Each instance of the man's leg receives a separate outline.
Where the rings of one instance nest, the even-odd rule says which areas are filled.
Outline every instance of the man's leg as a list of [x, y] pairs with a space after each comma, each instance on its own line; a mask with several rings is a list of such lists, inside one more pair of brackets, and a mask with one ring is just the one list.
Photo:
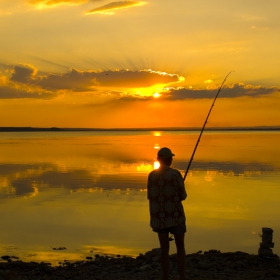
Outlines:
[[186, 279], [185, 274], [185, 257], [186, 259], [185, 249], [184, 238], [185, 234], [183, 233], [181, 234], [174, 234], [177, 251], [177, 260], [179, 269], [180, 279], [180, 280], [184, 280]]
[[169, 268], [169, 240], [168, 233], [158, 233], [159, 243], [160, 241], [161, 253], [161, 263], [163, 275], [163, 279], [166, 280], [168, 280]]

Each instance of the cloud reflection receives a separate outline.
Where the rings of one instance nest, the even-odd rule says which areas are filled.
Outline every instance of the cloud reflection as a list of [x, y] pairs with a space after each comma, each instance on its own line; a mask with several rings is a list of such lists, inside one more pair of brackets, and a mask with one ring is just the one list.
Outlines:
[[12, 193], [18, 196], [22, 196], [27, 197], [34, 196], [38, 194], [38, 188], [34, 186], [33, 182], [28, 178], [26, 179], [22, 178], [24, 179], [17, 179], [11, 182], [12, 188]]
[[[207, 171], [210, 175], [209, 171], [213, 173], [217, 172], [220, 176], [221, 174], [227, 175], [231, 174], [235, 176], [242, 175], [247, 175], [249, 176], [255, 174], [260, 174], [266, 172], [278, 171], [278, 168], [270, 164], [261, 163], [257, 162], [252, 162], [242, 163], [230, 161], [231, 162], [208, 161], [193, 161], [190, 170], [195, 171]], [[185, 162], [176, 161], [174, 163], [174, 167], [183, 170], [187, 167]]]
[[[109, 168], [105, 174], [99, 174], [98, 170], [93, 170], [85, 168], [68, 168], [64, 166], [63, 168], [58, 165], [52, 163], [46, 164], [39, 163], [29, 164], [0, 164], [0, 193], [1, 197], [17, 196], [22, 197], [29, 197], [37, 195], [42, 188], [63, 188], [67, 189], [71, 192], [92, 192], [98, 189], [105, 189], [110, 190], [115, 189], [119, 189], [124, 191], [128, 189], [145, 189], [146, 185], [147, 174], [154, 168], [158, 168], [155, 161], [154, 166], [150, 164], [139, 163], [138, 165], [133, 164], [127, 165], [120, 165], [120, 172], [114, 173]], [[205, 179], [209, 181], [213, 180], [213, 176], [245, 176], [249, 177], [254, 176], [258, 176], [265, 172], [275, 171], [277, 169], [273, 165], [254, 162], [240, 163], [236, 162], [202, 161], [196, 161], [192, 163], [190, 172], [202, 171], [206, 171]], [[174, 167], [180, 170], [184, 170], [186, 162], [174, 161]]]

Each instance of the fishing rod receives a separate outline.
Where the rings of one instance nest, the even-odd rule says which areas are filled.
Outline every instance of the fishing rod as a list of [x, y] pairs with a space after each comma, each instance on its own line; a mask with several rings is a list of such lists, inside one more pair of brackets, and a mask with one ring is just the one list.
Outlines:
[[193, 152], [187, 168], [185, 172], [184, 178], [184, 182], [188, 172], [188, 171], [190, 167], [194, 156], [202, 135], [208, 119], [213, 107], [214, 107], [215, 102], [224, 84], [227, 79], [227, 77], [234, 71], [232, 71], [228, 73], [222, 83], [219, 89], [211, 106], [205, 121], [199, 136], [197, 141]]

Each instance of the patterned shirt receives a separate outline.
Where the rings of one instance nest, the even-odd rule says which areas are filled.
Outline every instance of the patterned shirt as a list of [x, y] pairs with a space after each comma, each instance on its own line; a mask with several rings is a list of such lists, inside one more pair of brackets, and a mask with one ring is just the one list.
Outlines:
[[167, 166], [163, 166], [158, 169], [151, 172], [148, 177], [147, 195], [149, 200], [150, 216], [150, 223], [151, 227], [155, 230], [172, 227], [184, 223], [186, 220], [184, 210], [181, 201], [186, 199], [187, 195], [185, 190], [183, 178], [180, 172]]

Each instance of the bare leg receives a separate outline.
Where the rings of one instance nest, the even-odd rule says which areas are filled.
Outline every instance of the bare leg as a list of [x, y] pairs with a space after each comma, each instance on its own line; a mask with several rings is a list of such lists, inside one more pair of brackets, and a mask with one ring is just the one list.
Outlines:
[[169, 268], [169, 240], [168, 233], [158, 233], [159, 243], [160, 241], [161, 253], [161, 263], [163, 275], [163, 279], [166, 280], [168, 280]]
[[184, 280], [186, 279], [185, 274], [185, 260], [186, 256], [185, 251], [184, 238], [185, 234], [184, 233], [182, 234], [174, 234], [177, 251], [177, 260], [179, 269], [180, 279], [180, 280]]

